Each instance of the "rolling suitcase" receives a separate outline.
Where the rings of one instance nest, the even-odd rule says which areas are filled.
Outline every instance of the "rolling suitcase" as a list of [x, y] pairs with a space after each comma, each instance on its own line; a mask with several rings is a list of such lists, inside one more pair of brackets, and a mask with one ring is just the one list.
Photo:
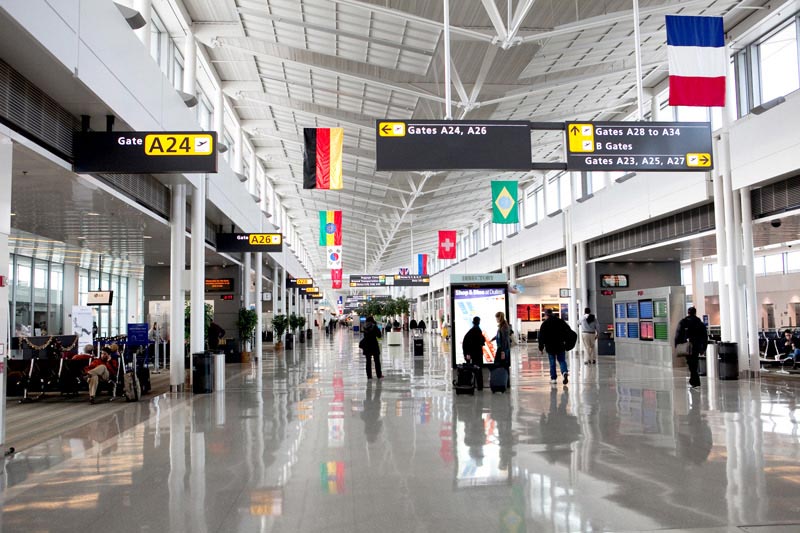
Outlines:
[[509, 377], [508, 370], [504, 367], [495, 367], [492, 371], [490, 377], [490, 388], [493, 393], [498, 392], [503, 393], [506, 391]]
[[134, 371], [126, 371], [123, 377], [123, 388], [126, 401], [132, 402], [140, 400], [141, 394], [141, 390], [139, 380], [137, 379]]
[[473, 365], [461, 364], [456, 367], [455, 372], [455, 377], [453, 381], [454, 389], [457, 395], [464, 394], [474, 395], [475, 387], [475, 378]]

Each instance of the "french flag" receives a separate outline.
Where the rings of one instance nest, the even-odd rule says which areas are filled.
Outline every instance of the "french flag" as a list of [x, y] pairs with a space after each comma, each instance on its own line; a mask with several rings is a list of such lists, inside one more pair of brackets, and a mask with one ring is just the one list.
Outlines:
[[669, 73], [669, 105], [676, 106], [724, 107], [726, 75], [728, 67], [724, 44], [723, 17], [684, 16], [666, 15]]

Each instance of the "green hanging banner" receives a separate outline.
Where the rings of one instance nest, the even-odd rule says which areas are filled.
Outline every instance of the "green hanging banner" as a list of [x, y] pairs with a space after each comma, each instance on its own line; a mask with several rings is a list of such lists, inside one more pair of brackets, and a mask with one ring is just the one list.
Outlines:
[[492, 207], [493, 213], [492, 222], [499, 224], [515, 224], [519, 222], [517, 197], [518, 181], [492, 181]]

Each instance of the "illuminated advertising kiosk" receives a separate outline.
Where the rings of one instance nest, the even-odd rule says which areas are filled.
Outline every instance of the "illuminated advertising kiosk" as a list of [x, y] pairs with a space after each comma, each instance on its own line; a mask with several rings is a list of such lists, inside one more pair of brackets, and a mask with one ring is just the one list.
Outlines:
[[496, 335], [497, 325], [495, 314], [499, 311], [503, 312], [508, 320], [509, 315], [508, 288], [507, 277], [503, 274], [452, 274], [450, 278], [450, 315], [452, 319], [452, 329], [451, 358], [453, 367], [465, 362], [461, 342], [467, 332], [472, 326], [473, 317], [477, 316], [481, 318], [480, 326], [486, 340], [484, 348], [483, 359], [484, 364], [493, 364], [496, 344], [488, 341]]

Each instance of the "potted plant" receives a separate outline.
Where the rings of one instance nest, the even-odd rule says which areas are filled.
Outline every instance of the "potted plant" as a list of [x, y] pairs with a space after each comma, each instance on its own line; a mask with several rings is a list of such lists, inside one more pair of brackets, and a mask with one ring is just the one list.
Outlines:
[[288, 323], [289, 329], [292, 333], [287, 333], [286, 338], [286, 349], [293, 349], [293, 343], [296, 330], [298, 326], [298, 319], [297, 314], [293, 313], [288, 316]]
[[300, 331], [300, 338], [299, 336], [300, 343], [304, 343], [305, 341], [305, 329], [304, 329], [306, 322], [306, 318], [303, 316], [299, 316], [297, 320], [298, 322], [298, 327]]
[[237, 322], [237, 326], [241, 343], [243, 348], [242, 353], [242, 362], [247, 364], [250, 360], [251, 351], [251, 346], [254, 332], [258, 322], [258, 316], [256, 311], [242, 308], [239, 311]]
[[405, 323], [408, 313], [410, 309], [410, 301], [406, 298], [401, 296], [394, 300], [395, 310], [396, 314], [401, 315], [401, 324]]
[[288, 320], [286, 316], [281, 314], [275, 316], [272, 320], [272, 326], [275, 332], [275, 340], [276, 338], [275, 347], [276, 349], [280, 349], [282, 345], [281, 339], [288, 325]]

